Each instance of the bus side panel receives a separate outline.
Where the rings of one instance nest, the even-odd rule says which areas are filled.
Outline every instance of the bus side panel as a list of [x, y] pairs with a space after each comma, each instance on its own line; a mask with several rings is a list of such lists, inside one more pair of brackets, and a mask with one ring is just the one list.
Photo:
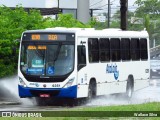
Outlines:
[[117, 93], [124, 93], [126, 90], [126, 85], [127, 81], [118, 82], [116, 81], [117, 82], [105, 83], [97, 84], [97, 95], [105, 95]]
[[[126, 85], [127, 85], [127, 81], [120, 81], [120, 82], [113, 83], [115, 84], [115, 87], [113, 88], [114, 89], [114, 92], [113, 93], [125, 93], [126, 92]], [[114, 89], [115, 88], [115, 89]]]
[[97, 95], [104, 95], [105, 94], [106, 95], [114, 93], [113, 92], [111, 88], [112, 88], [113, 83], [103, 83], [101, 84], [97, 84]]
[[78, 85], [77, 90], [77, 98], [83, 98], [88, 96], [88, 85]]
[[77, 77], [78, 75], [77, 79], [77, 83], [78, 87], [77, 92], [77, 98], [87, 97], [88, 95], [88, 88], [89, 84], [88, 84], [89, 82], [88, 77], [88, 72], [90, 71], [87, 71], [87, 64], [86, 66], [82, 68], [77, 72]]
[[134, 79], [134, 91], [136, 91], [140, 89], [142, 89], [149, 86], [149, 78], [150, 74], [149, 67], [150, 67], [149, 65], [149, 61], [135, 61], [134, 64], [130, 64], [130, 65], [132, 69], [131, 69]]
[[134, 91], [136, 91], [144, 88], [149, 86], [149, 79], [146, 79], [142, 80], [135, 80], [134, 85]]

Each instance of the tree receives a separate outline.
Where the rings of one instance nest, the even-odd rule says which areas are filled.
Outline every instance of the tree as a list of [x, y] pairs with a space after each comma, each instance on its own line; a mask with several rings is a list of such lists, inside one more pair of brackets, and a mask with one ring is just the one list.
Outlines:
[[25, 11], [23, 7], [19, 6], [18, 6], [13, 10], [5, 6], [0, 6], [0, 78], [5, 76], [8, 75], [14, 74], [17, 69], [18, 54], [18, 50], [16, 55], [13, 55], [12, 49], [16, 47], [17, 47], [17, 51], [19, 47], [19, 43], [15, 42], [16, 39], [20, 39], [22, 32], [26, 30], [38, 29], [42, 29], [52, 27], [79, 27], [83, 28], [86, 27], [90, 27], [92, 26], [88, 24], [84, 24], [75, 19], [74, 19], [72, 15], [59, 15], [58, 19], [56, 20], [54, 20], [50, 18], [46, 18], [44, 19], [42, 15], [41, 16], [40, 11], [36, 10], [33, 9], [28, 12]]
[[[134, 17], [135, 17], [134, 14], [134, 12], [128, 11], [128, 13], [127, 18], [128, 16], [127, 30], [136, 30], [134, 31], [138, 30], [142, 30], [144, 28], [143, 24], [139, 24], [131, 23], [131, 18]], [[112, 17], [111, 27], [114, 28], [120, 28], [120, 9], [119, 11], [118, 9]]]
[[[159, 27], [160, 23], [160, 1], [158, 0], [138, 0], [135, 2], [138, 6], [138, 7], [135, 13], [136, 13], [136, 16], [141, 17], [143, 16], [144, 20], [145, 20], [144, 25], [146, 28], [149, 34], [150, 38], [151, 41], [153, 41], [155, 38], [156, 42], [156, 45], [160, 44], [160, 40], [159, 39], [160, 35], [160, 31]], [[153, 42], [150, 43], [152, 44]], [[150, 45], [152, 46], [154, 45]]]
[[65, 27], [69, 28], [73, 27], [82, 28], [88, 28], [92, 27], [88, 24], [84, 24], [76, 19], [72, 17], [74, 16], [71, 14], [60, 14], [59, 13], [58, 18], [57, 20], [52, 20], [51, 24], [52, 25], [47, 27]]
[[136, 14], [139, 16], [143, 16], [145, 14], [150, 14], [151, 16], [149, 17], [157, 18], [160, 14], [160, 1], [158, 0], [138, 0], [135, 2], [138, 6], [138, 7], [136, 11]]
[[2, 77], [6, 75], [9, 75], [14, 73], [17, 67], [18, 56], [18, 52], [14, 57], [12, 50], [16, 45], [18, 50], [18, 45], [15, 41], [15, 40], [20, 38], [22, 32], [28, 29], [44, 28], [43, 21], [43, 17], [41, 16], [39, 11], [34, 10], [30, 10], [29, 13], [25, 12], [23, 8], [20, 6], [18, 6], [13, 10], [5, 6], [1, 6], [0, 9], [0, 71], [0, 77]]

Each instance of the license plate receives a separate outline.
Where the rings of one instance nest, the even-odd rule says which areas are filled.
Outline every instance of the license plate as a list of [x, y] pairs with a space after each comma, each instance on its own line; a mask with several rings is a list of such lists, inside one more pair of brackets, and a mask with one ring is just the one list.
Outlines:
[[50, 97], [50, 95], [48, 94], [40, 94], [40, 97]]

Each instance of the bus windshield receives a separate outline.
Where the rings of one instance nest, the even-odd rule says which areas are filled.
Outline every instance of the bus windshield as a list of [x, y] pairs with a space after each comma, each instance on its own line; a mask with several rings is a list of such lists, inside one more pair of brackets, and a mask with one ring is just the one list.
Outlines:
[[21, 52], [21, 56], [20, 67], [22, 72], [27, 75], [46, 76], [58, 76], [65, 75], [73, 71], [74, 63], [74, 45], [72, 44], [66, 44], [58, 43], [60, 44], [48, 45], [31, 45], [23, 44], [22, 47]]

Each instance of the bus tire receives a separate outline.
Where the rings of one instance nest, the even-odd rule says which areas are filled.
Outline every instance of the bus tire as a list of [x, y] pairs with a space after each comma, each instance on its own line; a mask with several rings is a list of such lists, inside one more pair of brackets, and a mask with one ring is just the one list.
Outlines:
[[129, 76], [131, 77], [128, 77], [126, 90], [126, 94], [127, 98], [131, 98], [133, 94], [134, 88], [134, 83], [133, 76]]
[[96, 98], [96, 81], [95, 80], [91, 80], [88, 88], [88, 100], [91, 101], [95, 96]]

